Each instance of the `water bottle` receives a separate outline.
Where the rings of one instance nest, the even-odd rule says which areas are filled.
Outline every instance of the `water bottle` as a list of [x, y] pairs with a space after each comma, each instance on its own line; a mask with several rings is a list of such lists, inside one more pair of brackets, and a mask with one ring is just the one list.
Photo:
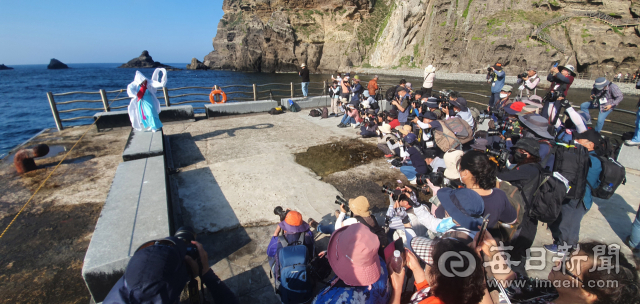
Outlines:
[[604, 192], [609, 193], [613, 192], [613, 185], [614, 184], [610, 183], [607, 185], [603, 186], [603, 188], [602, 188]]
[[391, 260], [390, 263], [392, 270], [396, 273], [400, 273], [402, 269], [403, 265], [403, 261], [401, 256], [401, 252], [399, 250], [395, 250], [394, 253], [394, 255]]

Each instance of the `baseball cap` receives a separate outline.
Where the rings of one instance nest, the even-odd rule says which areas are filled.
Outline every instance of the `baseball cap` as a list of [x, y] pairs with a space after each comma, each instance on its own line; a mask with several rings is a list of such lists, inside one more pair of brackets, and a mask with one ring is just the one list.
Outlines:
[[526, 151], [530, 154], [534, 156], [540, 157], [540, 144], [536, 139], [530, 138], [522, 138], [511, 148], [514, 149], [518, 149], [518, 148], [522, 149]]
[[427, 112], [421, 113], [420, 118], [422, 119], [426, 118], [427, 119], [433, 120], [437, 120], [437, 115], [433, 112], [429, 111], [425, 111]]
[[501, 91], [508, 92], [512, 92], [513, 88], [511, 85], [506, 85], [506, 84], [502, 87]]
[[340, 228], [331, 235], [327, 249], [327, 258], [332, 269], [337, 276], [346, 284], [352, 286], [367, 286], [373, 284], [380, 278], [381, 272], [381, 263], [377, 253], [380, 246], [380, 242], [377, 236], [370, 231], [370, 229], [361, 223], [357, 223]]
[[415, 134], [414, 133], [410, 133], [405, 137], [405, 141], [407, 144], [411, 144], [417, 140], [415, 139], [417, 139]]
[[599, 145], [602, 138], [600, 134], [593, 129], [586, 129], [588, 130], [582, 133], [574, 134], [574, 139], [585, 139], [595, 144], [596, 146]]
[[514, 102], [509, 105], [509, 106], [504, 108], [507, 113], [511, 115], [515, 115], [521, 112], [526, 105], [525, 103], [518, 101], [519, 102]]

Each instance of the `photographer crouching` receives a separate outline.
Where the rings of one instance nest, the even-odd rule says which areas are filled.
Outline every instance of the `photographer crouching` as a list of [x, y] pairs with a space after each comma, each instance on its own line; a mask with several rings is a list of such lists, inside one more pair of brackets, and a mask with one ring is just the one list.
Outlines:
[[103, 302], [104, 304], [123, 303], [179, 303], [181, 293], [187, 283], [189, 283], [189, 296], [192, 303], [200, 303], [202, 286], [198, 287], [196, 277], [200, 277], [200, 282], [206, 285], [215, 303], [239, 303], [238, 299], [228, 287], [218, 277], [209, 266], [208, 256], [201, 244], [195, 241], [195, 233], [190, 227], [182, 227], [171, 237], [147, 242], [140, 246], [135, 252], [128, 264], [125, 273], [113, 287]]

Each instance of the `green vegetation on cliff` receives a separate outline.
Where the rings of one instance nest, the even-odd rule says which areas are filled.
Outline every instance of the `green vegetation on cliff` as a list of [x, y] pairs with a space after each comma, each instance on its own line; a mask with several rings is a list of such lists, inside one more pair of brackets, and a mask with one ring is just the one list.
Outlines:
[[[387, 4], [386, 1], [376, 1], [375, 5], [369, 16], [364, 18], [357, 31], [357, 39], [368, 49], [373, 46], [381, 35], [388, 22], [389, 18], [395, 7], [395, 3], [392, 5]], [[379, 21], [383, 20], [382, 23]]]

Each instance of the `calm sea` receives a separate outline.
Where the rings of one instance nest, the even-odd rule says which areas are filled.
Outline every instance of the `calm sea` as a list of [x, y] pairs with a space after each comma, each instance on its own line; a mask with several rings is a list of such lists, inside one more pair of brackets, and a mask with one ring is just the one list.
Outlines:
[[[13, 70], [0, 71], [0, 148], [0, 158], [11, 149], [27, 140], [45, 128], [56, 128], [46, 96], [46, 92], [61, 93], [75, 91], [88, 91], [97, 92], [100, 88], [109, 91], [123, 89], [133, 80], [136, 69], [118, 69], [119, 63], [105, 63], [103, 64], [68, 64], [71, 69], [59, 70], [48, 70], [45, 65], [15, 65]], [[168, 72], [167, 88], [172, 88], [192, 86], [211, 87], [215, 84], [220, 86], [277, 83], [288, 84], [293, 81], [296, 96], [301, 96], [298, 75], [294, 73], [282, 74], [245, 73], [228, 71], [202, 71], [183, 70]], [[447, 89], [488, 94], [489, 88], [487, 84], [450, 81], [436, 81], [435, 90]], [[311, 93], [320, 93], [322, 84], [312, 84], [328, 80], [331, 75], [311, 74]], [[569, 97], [576, 105], [579, 101], [588, 99], [589, 90], [571, 89]], [[102, 103], [76, 103], [59, 106], [59, 110], [81, 107], [86, 108], [102, 108]], [[57, 102], [79, 99], [100, 100], [99, 95], [73, 95], [56, 98]], [[82, 111], [84, 112], [61, 113], [62, 118], [93, 115], [96, 111]], [[613, 113], [609, 118], [622, 120], [633, 124], [633, 115]], [[628, 97], [623, 101], [621, 108], [633, 109], [638, 97]], [[207, 96], [188, 96], [180, 98], [171, 98], [172, 103], [188, 100], [207, 100]], [[90, 124], [93, 119], [84, 119], [71, 122], [63, 122], [65, 126], [84, 124]], [[381, 76], [380, 82], [397, 83], [399, 76]], [[202, 90], [170, 92], [170, 96], [186, 93], [209, 93]], [[407, 81], [413, 82], [415, 87], [421, 87], [421, 79], [407, 77]], [[287, 97], [289, 92], [273, 91], [274, 97]], [[108, 98], [126, 97], [126, 92], [109, 94]], [[113, 102], [112, 107], [128, 105], [129, 100]], [[482, 97], [467, 95], [467, 99], [487, 102]], [[605, 130], [609, 129], [620, 132], [629, 130], [605, 125]], [[149, 79], [154, 69], [140, 69]], [[184, 68], [187, 63], [166, 63], [171, 66]], [[226, 92], [244, 90], [239, 88], [228, 88]], [[277, 89], [290, 90], [289, 86], [285, 84]], [[251, 98], [253, 95], [234, 95], [238, 98], [242, 97]], [[267, 93], [263, 93], [258, 99], [267, 99]], [[372, 76], [361, 77], [366, 83]], [[194, 103], [193, 107], [201, 107], [202, 103]]]

